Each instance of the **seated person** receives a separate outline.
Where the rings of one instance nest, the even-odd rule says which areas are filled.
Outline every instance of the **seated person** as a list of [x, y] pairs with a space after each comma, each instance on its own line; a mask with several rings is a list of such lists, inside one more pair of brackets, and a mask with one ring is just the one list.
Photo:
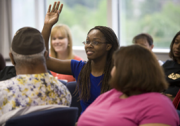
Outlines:
[[133, 46], [122, 47], [114, 53], [114, 66], [111, 72], [112, 77], [109, 84], [114, 88], [107, 92], [100, 95], [84, 112], [80, 117], [77, 124], [79, 126], [141, 126], [179, 126], [179, 118], [177, 113], [172, 103], [169, 98], [164, 95], [160, 93], [169, 86], [165, 79], [163, 71], [157, 60], [155, 56], [152, 52], [145, 48], [135, 45], [131, 45]]
[[174, 37], [172, 41], [170, 46], [170, 50], [169, 55], [171, 59], [172, 57], [172, 60], [168, 60], [164, 63], [162, 67], [163, 67], [165, 74], [167, 82], [168, 80], [169, 86], [169, 88], [164, 92], [173, 102], [173, 100], [180, 88], [180, 30]]
[[11, 78], [16, 76], [16, 71], [14, 66], [5, 66], [0, 72], [0, 81], [3, 81]]
[[15, 115], [13, 114], [21, 115], [21, 111], [16, 113], [13, 111], [26, 107], [40, 106], [51, 105], [57, 105], [70, 106], [71, 100], [71, 95], [66, 86], [60, 82], [54, 77], [48, 73], [46, 65], [46, 61], [45, 59], [48, 55], [47, 51], [46, 51], [43, 38], [40, 32], [36, 29], [29, 27], [24, 27], [17, 31], [12, 41], [11, 50], [9, 54], [13, 65], [15, 66], [16, 72], [16, 76], [8, 80], [0, 82], [0, 119], [5, 118], [6, 116], [10, 117]]
[[[153, 47], [154, 47], [153, 43], [153, 39], [149, 34], [145, 33], [143, 33], [136, 35], [133, 39], [133, 43], [136, 44], [140, 45], [152, 51]], [[158, 60], [159, 64], [161, 65], [164, 63], [160, 60]]]
[[1, 63], [0, 68], [0, 81], [6, 80], [16, 76], [16, 74], [15, 67], [13, 66], [6, 66], [5, 61], [2, 55], [0, 53], [0, 65]]
[[[56, 26], [52, 28], [51, 35], [51, 37], [50, 42], [51, 40], [51, 46], [50, 51], [51, 57], [57, 58], [63, 60], [72, 59], [77, 60], [79, 61], [83, 59], [73, 54], [72, 45], [72, 38], [69, 27], [66, 25], [62, 24], [60, 25], [56, 25]], [[75, 78], [71, 75], [62, 74], [56, 73], [52, 71], [51, 70], [52, 75], [58, 79], [68, 82], [75, 81]]]
[[2, 56], [0, 52], [0, 72], [6, 65], [6, 63], [3, 56]]
[[[54, 71], [58, 73], [72, 75], [76, 78], [77, 83], [76, 85], [75, 94], [79, 94], [79, 98], [82, 110], [81, 113], [83, 113], [86, 108], [101, 94], [111, 89], [109, 84], [108, 83], [109, 79], [111, 78], [110, 73], [111, 70], [114, 64], [114, 62], [112, 58], [114, 52], [118, 49], [119, 45], [119, 43], [117, 37], [115, 33], [111, 28], [104, 26], [95, 26], [94, 28], [90, 29], [88, 33], [87, 34], [86, 39], [83, 43], [85, 47], [85, 50], [88, 60], [87, 62], [83, 61], [71, 60], [62, 60], [49, 57], [46, 60], [47, 68], [52, 71]], [[58, 21], [59, 14], [61, 13], [63, 4], [60, 4], [60, 2], [55, 2], [52, 9], [51, 10], [51, 6], [49, 6], [48, 12], [47, 12], [42, 33], [42, 34], [44, 38], [47, 51], [49, 51], [49, 34], [50, 36], [52, 26]], [[60, 9], [58, 9], [58, 6], [60, 6]]]

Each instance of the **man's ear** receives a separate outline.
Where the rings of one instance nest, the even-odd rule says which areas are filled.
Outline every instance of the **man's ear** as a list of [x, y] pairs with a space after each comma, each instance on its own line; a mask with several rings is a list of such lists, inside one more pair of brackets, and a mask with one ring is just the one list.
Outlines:
[[44, 56], [46, 60], [49, 56], [49, 54], [47, 50], [44, 52]]
[[9, 56], [13, 65], [15, 66], [16, 64], [14, 60], [13, 56], [11, 52], [9, 52]]
[[154, 45], [153, 44], [150, 46], [151, 50], [153, 49]]
[[112, 45], [111, 44], [107, 44], [106, 49], [108, 52], [112, 47]]

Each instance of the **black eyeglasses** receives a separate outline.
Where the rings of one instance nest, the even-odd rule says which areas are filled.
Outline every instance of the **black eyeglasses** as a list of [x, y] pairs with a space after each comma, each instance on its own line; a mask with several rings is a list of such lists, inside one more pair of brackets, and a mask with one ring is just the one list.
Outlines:
[[94, 46], [97, 45], [102, 44], [106, 44], [108, 42], [104, 42], [92, 41], [86, 41], [82, 42], [85, 46], [86, 45], [90, 44]]

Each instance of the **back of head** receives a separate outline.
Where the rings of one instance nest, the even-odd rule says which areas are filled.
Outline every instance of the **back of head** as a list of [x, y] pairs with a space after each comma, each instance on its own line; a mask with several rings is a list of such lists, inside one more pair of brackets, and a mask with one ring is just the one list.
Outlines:
[[64, 37], [68, 39], [68, 49], [67, 47], [68, 51], [68, 58], [71, 59], [73, 58], [73, 54], [72, 45], [73, 47], [72, 36], [70, 30], [68, 26], [64, 24], [60, 24], [58, 25], [57, 25], [53, 27], [51, 32], [51, 36], [50, 41], [51, 39], [51, 45], [50, 52], [52, 57], [57, 58], [57, 54], [52, 45], [52, 42], [53, 36], [59, 32], [61, 33], [62, 37]]
[[13, 56], [14, 62], [15, 60], [16, 67], [21, 66], [21, 67], [23, 66], [32, 67], [39, 63], [41, 63], [45, 62], [44, 54], [45, 50], [45, 47], [43, 38], [40, 32], [36, 29], [29, 27], [25, 27], [20, 29], [16, 32], [11, 45], [11, 52]]
[[135, 42], [139, 39], [146, 39], [149, 45], [149, 46], [153, 45], [153, 39], [149, 34], [145, 33], [143, 33], [136, 35], [133, 39], [133, 43], [137, 43]]
[[165, 77], [164, 73], [155, 56], [152, 52], [147, 49], [137, 45], [131, 45], [133, 46], [122, 47], [117, 51], [115, 52], [114, 56], [116, 71], [110, 82], [112, 86], [113, 87], [120, 91], [129, 96], [148, 92], [161, 92], [165, 89], [166, 89], [168, 85], [165, 79]]

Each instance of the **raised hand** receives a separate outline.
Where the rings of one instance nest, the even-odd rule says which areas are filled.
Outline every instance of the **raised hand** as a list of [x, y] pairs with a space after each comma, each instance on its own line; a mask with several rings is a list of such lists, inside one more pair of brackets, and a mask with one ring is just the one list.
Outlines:
[[[45, 19], [44, 24], [48, 24], [52, 26], [58, 21], [59, 15], [61, 13], [63, 6], [63, 4], [61, 4], [61, 6], [60, 3], [61, 2], [54, 2], [54, 4], [52, 10], [51, 9], [51, 5], [49, 5], [48, 11], [45, 17]], [[59, 7], [59, 6], [60, 5], [60, 8]]]

